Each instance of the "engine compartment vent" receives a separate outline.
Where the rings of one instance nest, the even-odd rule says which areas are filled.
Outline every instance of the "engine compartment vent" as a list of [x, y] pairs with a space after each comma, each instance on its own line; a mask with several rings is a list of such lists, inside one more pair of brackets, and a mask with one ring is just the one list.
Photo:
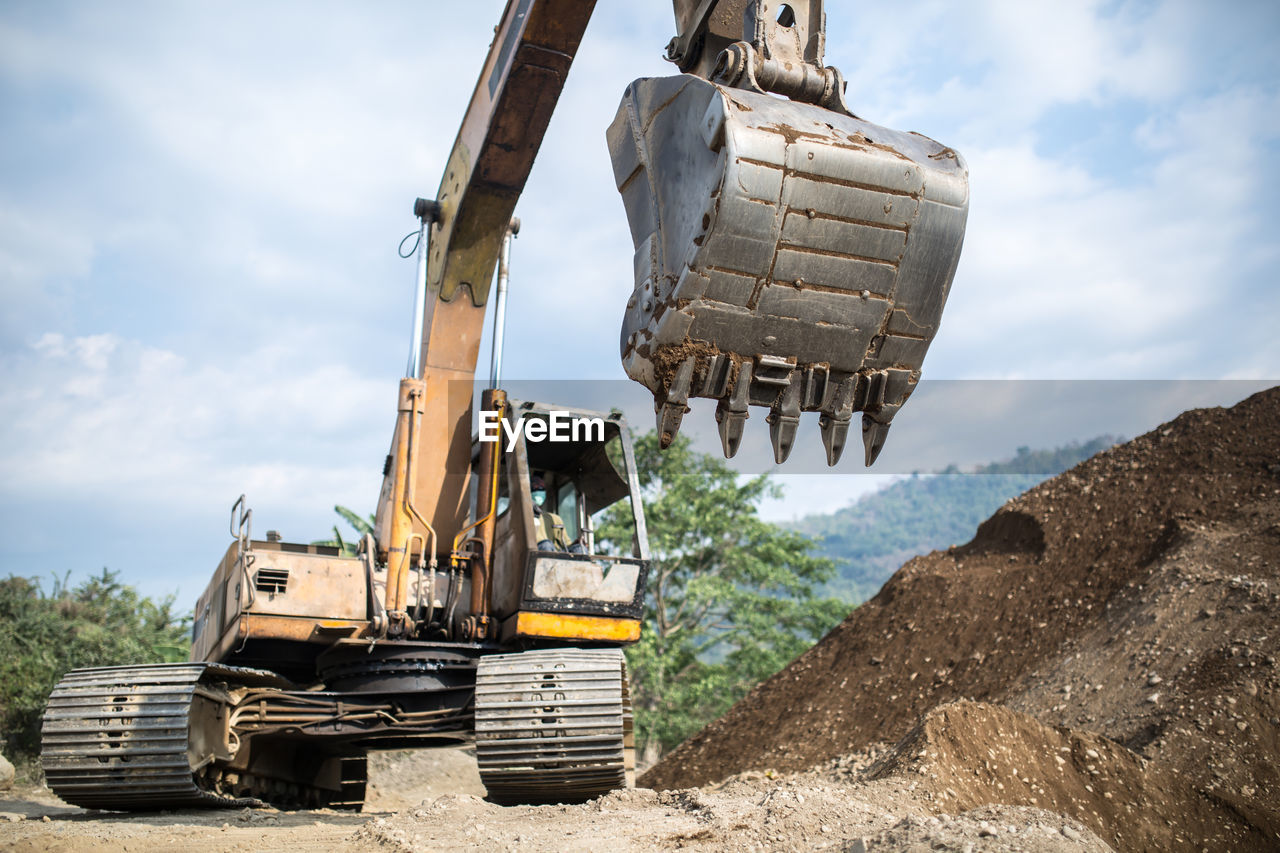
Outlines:
[[257, 571], [255, 577], [255, 589], [259, 591], [274, 594], [285, 593], [289, 575], [288, 569], [282, 568], [262, 568]]

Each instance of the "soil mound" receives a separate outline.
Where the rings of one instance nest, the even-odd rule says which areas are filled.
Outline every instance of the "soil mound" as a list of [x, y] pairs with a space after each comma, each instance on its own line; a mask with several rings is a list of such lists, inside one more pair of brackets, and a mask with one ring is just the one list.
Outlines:
[[[1218, 810], [1239, 816], [1280, 844], [1280, 804], [1262, 792], [1280, 790], [1280, 700], [1276, 661], [1280, 638], [1280, 387], [1254, 395], [1230, 409], [1193, 410], [1133, 441], [1100, 454], [1008, 503], [981, 527], [971, 543], [911, 560], [870, 600], [812, 649], [646, 773], [640, 784], [661, 788], [704, 784], [749, 770], [808, 768], [880, 742], [898, 742], [932, 708], [963, 699], [1006, 705], [1049, 725], [1091, 730], [1176, 774]], [[1184, 838], [1198, 838], [1199, 828], [1167, 813]], [[984, 739], [970, 745], [974, 750], [995, 746]]]
[[[933, 794], [943, 812], [962, 813], [990, 804], [1024, 805], [1075, 816], [1118, 849], [1167, 850], [1206, 845], [1211, 849], [1260, 848], [1269, 842], [1265, 834], [1242, 818], [1207, 801], [1175, 770], [1159, 762], [1148, 761], [1123, 746], [1094, 733], [1062, 727], [1047, 727], [1028, 715], [990, 704], [958, 702], [932, 709], [893, 750], [869, 770], [869, 780], [899, 776], [914, 780]], [[1166, 815], [1180, 815], [1177, 822], [1166, 821]]]

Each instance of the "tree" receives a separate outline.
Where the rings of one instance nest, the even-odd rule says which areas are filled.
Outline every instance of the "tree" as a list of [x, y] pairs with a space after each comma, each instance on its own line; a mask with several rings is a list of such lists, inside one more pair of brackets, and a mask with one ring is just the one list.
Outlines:
[[339, 548], [344, 556], [355, 556], [358, 551], [358, 541], [366, 535], [373, 533], [376, 522], [374, 515], [363, 518], [354, 511], [341, 505], [335, 505], [334, 511], [347, 522], [356, 532], [356, 539], [347, 542], [336, 524], [332, 527], [333, 535], [332, 539], [315, 541], [311, 544]]
[[[761, 500], [782, 494], [767, 474], [743, 480], [720, 459], [691, 450], [688, 440], [680, 437], [666, 452], [659, 449], [656, 432], [638, 438], [636, 454], [651, 555], [642, 639], [627, 651], [639, 743], [651, 761], [723, 713], [756, 684], [781, 669], [847, 615], [849, 604], [815, 595], [815, 588], [829, 580], [834, 572], [832, 561], [810, 554], [812, 539], [761, 520], [757, 512]], [[605, 515], [599, 538], [616, 544], [631, 541], [630, 514], [616, 506]]]
[[69, 670], [80, 667], [184, 661], [189, 656], [190, 617], [174, 614], [172, 596], [157, 602], [118, 582], [118, 574], [106, 570], [72, 589], [55, 579], [51, 594], [46, 595], [34, 579], [11, 576], [0, 581], [0, 730], [8, 753], [21, 758], [35, 755], [39, 749], [40, 722], [48, 695], [59, 679]]

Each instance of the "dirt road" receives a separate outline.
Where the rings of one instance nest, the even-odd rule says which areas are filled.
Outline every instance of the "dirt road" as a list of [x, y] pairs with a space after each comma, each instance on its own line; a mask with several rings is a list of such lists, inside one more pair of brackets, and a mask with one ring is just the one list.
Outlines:
[[943, 850], [994, 853], [1023, 850], [1100, 851], [1111, 849], [1080, 823], [1034, 807], [973, 808], [960, 815], [937, 814], [937, 798], [909, 774], [888, 773], [873, 781], [867, 778], [874, 759], [887, 752], [877, 748], [819, 770], [787, 776], [751, 773], [712, 787], [662, 792], [643, 789], [623, 791], [581, 806], [503, 807], [485, 803], [472, 756], [462, 751], [390, 755], [371, 762], [372, 795], [364, 814], [348, 814], [325, 810], [285, 813], [270, 809], [244, 809], [220, 812], [179, 811], [129, 816], [70, 808], [36, 790], [0, 800], [0, 850], [7, 851], [228, 851], [330, 851], [523, 850], [535, 851], [758, 850]]

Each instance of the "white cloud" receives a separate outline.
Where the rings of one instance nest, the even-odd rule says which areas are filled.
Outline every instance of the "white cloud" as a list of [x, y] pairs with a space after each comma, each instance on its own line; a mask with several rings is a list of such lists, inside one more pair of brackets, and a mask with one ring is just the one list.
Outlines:
[[[450, 39], [423, 39], [421, 27], [430, 10], [415, 8], [409, 20], [396, 19], [405, 10], [388, 7], [374, 16], [362, 7], [293, 8], [231, 3], [214, 8], [160, 4], [13, 10], [0, 18], [0, 72], [25, 101], [47, 98], [51, 107], [5, 111], [16, 168], [0, 197], [0, 285], [14, 310], [3, 321], [7, 339], [26, 339], [32, 325], [62, 327], [97, 301], [111, 315], [133, 301], [145, 315], [150, 293], [159, 288], [188, 288], [196, 301], [215, 288], [226, 295], [214, 312], [274, 299], [310, 301], [287, 319], [298, 326], [332, 322], [362, 284], [385, 281], [400, 271], [391, 255], [415, 194], [431, 195], [471, 88], [423, 83], [451, 68], [475, 75], [493, 26], [469, 15], [452, 27]], [[188, 318], [172, 314], [155, 328], [182, 332]], [[253, 325], [262, 315], [241, 311], [240, 324]], [[284, 306], [268, 304], [268, 315], [281, 315]], [[204, 321], [227, 321], [206, 311]], [[389, 300], [382, 317], [399, 307]]]
[[[65, 211], [85, 259], [104, 253], [145, 260], [199, 293], [215, 287], [226, 295], [209, 316], [169, 316], [162, 325], [181, 333], [204, 321], [225, 325], [242, 305], [237, 322], [261, 337], [286, 321], [299, 342], [336, 341], [350, 353], [373, 352], [405, 307], [410, 269], [389, 255], [414, 190], [429, 195], [491, 32], [482, 13], [467, 16], [430, 54], [405, 50], [411, 40], [361, 11], [338, 7], [321, 16], [235, 5], [215, 13], [177, 7], [115, 13], [87, 10], [71, 16], [66, 26], [4, 30], [10, 69], [36, 80], [70, 81], [94, 99], [96, 120], [124, 123], [139, 146], [91, 190], [106, 206]], [[973, 171], [974, 208], [960, 277], [931, 367], [953, 375], [1002, 374], [1011, 352], [1054, 328], [1053, 345], [1016, 358], [1021, 373], [1157, 371], [1171, 325], [1206, 307], [1201, 275], [1248, 251], [1238, 219], [1255, 218], [1258, 199], [1246, 195], [1251, 169], [1233, 170], [1227, 180], [1207, 166], [1228, 153], [1233, 163], [1262, 151], [1248, 131], [1274, 104], [1262, 96], [1231, 110], [1206, 97], [1202, 125], [1237, 128], [1230, 142], [1199, 132], [1186, 104], [1153, 110], [1134, 138], [1153, 158], [1135, 175], [1106, 174], [1068, 151], [1047, 151], [1033, 123], [1060, 103], [1142, 98], [1163, 103], [1187, 84], [1196, 15], [1176, 2], [1145, 8], [1097, 3], [1072, 5], [990, 3], [961, 11], [949, 3], [920, 3], [904, 10], [832, 9], [828, 57], [851, 73], [868, 115], [911, 126], [923, 115], [968, 156]], [[526, 227], [516, 247], [509, 350], [528, 375], [618, 376], [616, 330], [630, 283], [630, 245], [603, 144], [603, 130], [626, 83], [637, 74], [670, 73], [657, 56], [671, 23], [664, 12], [628, 12], [632, 21], [596, 14], [519, 210]], [[98, 272], [85, 261], [69, 268], [42, 250], [43, 278], [61, 282]], [[137, 157], [152, 157], [154, 172], [127, 205], [117, 175], [138, 172]], [[351, 332], [333, 335], [338, 314], [351, 313]], [[40, 214], [42, 233], [55, 233], [49, 214]], [[568, 329], [548, 354], [546, 336]], [[952, 358], [949, 340], [966, 347], [961, 358]], [[84, 40], [94, 26], [114, 36]], [[1179, 139], [1176, 148], [1160, 148], [1160, 137]]]
[[[181, 355], [108, 334], [70, 338], [49, 332], [27, 351], [6, 357], [0, 367], [9, 378], [0, 394], [0, 410], [7, 413], [0, 440], [8, 450], [0, 464], [7, 491], [38, 503], [73, 496], [75, 500], [122, 502], [142, 508], [181, 511], [210, 504], [219, 506], [248, 488], [262, 504], [287, 506], [301, 498], [319, 502], [321, 509], [363, 493], [368, 505], [376, 498], [378, 456], [393, 424], [394, 386], [354, 374], [343, 365], [325, 364], [299, 367], [294, 357], [268, 350], [246, 350], [238, 360], [224, 365], [192, 363]], [[383, 443], [371, 439], [384, 430]]]
[[[438, 110], [455, 116], [471, 91], [420, 85], [433, 68], [465, 67], [473, 75], [490, 37], [490, 29], [469, 16], [454, 28], [451, 38], [438, 40], [428, 49], [391, 15], [372, 16], [363, 8], [336, 4], [323, 11], [231, 3], [212, 8], [163, 4], [81, 8], [52, 21], [0, 28], [5, 73], [19, 75], [27, 85], [67, 85], [96, 110], [94, 123], [110, 122], [112, 133], [127, 129], [168, 163], [205, 176], [247, 203], [276, 203], [333, 217], [351, 217], [399, 185], [393, 184], [445, 159], [454, 133], [433, 133], [432, 114]], [[387, 162], [401, 162], [404, 172], [386, 168]]]
[[1017, 0], [989, 0], [971, 5], [927, 1], [909, 5], [860, 5], [856, 10], [829, 11], [829, 19], [844, 29], [828, 34], [828, 61], [842, 68], [849, 77], [853, 106], [875, 121], [895, 126], [923, 124], [927, 132], [949, 123], [966, 128], [969, 132], [999, 132], [1032, 123], [1055, 106], [1129, 97], [1163, 102], [1180, 94], [1194, 79], [1201, 34], [1221, 12], [1180, 3], [1106, 3], [1096, 0], [1066, 4]]
[[987, 79], [1004, 81], [1027, 102], [1042, 108], [1044, 104], [1092, 100], [1111, 95], [1164, 98], [1180, 89], [1185, 71], [1185, 44], [1160, 31], [1160, 20], [1152, 20], [1148, 10], [1132, 4], [1116, 5], [1095, 0], [1066, 4], [998, 0], [984, 5], [976, 17], [1000, 61]]
[[[971, 215], [964, 256], [930, 366], [953, 375], [1097, 377], [1112, 376], [1220, 376], [1249, 354], [1222, 350], [1238, 305], [1275, 305], [1274, 289], [1262, 284], [1276, 258], [1276, 245], [1262, 224], [1274, 203], [1257, 189], [1258, 169], [1277, 139], [1275, 127], [1280, 97], [1252, 92], [1235, 92], [1188, 102], [1145, 123], [1137, 138], [1151, 154], [1141, 174], [1109, 180], [1070, 161], [1038, 153], [1032, 143], [967, 151], [972, 177]], [[1275, 362], [1258, 360], [1251, 371], [1256, 377], [1277, 370]], [[1209, 128], [1232, 128], [1230, 133], [1209, 132]], [[1010, 342], [1021, 351], [1011, 360]]]

